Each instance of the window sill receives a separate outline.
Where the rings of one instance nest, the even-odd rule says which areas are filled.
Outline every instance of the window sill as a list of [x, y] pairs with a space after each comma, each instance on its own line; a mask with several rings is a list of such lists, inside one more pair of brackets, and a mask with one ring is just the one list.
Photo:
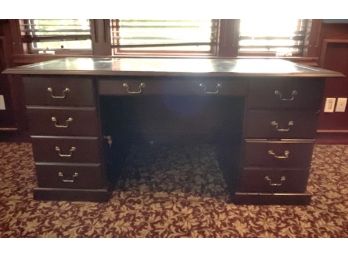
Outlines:
[[131, 58], [201, 58], [208, 59], [212, 58], [225, 59], [231, 59], [235, 58], [246, 59], [250, 58], [263, 59], [282, 59], [313, 66], [318, 66], [318, 57], [287, 57], [265, 56], [248, 56], [226, 57], [221, 57], [209, 55], [117, 55], [113, 56], [109, 55], [100, 55], [100, 56], [89, 54], [91, 55], [85, 55], [71, 54], [67, 55], [63, 54], [58, 55], [42, 54], [23, 54], [21, 55], [14, 55], [12, 62], [14, 66], [18, 65], [22, 65], [51, 60], [60, 58], [71, 57], [84, 57], [88, 58], [97, 57], [111, 57], [120, 58], [124, 57]]

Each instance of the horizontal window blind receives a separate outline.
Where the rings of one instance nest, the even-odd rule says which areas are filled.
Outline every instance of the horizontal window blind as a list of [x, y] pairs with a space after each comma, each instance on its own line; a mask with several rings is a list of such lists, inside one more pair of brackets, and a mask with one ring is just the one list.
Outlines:
[[88, 19], [30, 19], [28, 20], [21, 20], [20, 26], [22, 38], [22, 42], [27, 43], [31, 50], [47, 50], [70, 49], [91, 49], [92, 46], [91, 41], [91, 37], [90, 24]]
[[113, 49], [113, 54], [130, 52], [174, 52], [185, 52], [206, 53], [210, 53], [216, 44], [217, 36], [217, 21], [213, 20], [142, 20], [120, 19], [114, 19], [110, 21], [111, 33], [111, 45]]
[[274, 55], [285, 56], [301, 55], [303, 51], [308, 24], [308, 20], [298, 19], [286, 19], [282, 20], [278, 19], [241, 19], [240, 22], [239, 47], [239, 54], [247, 53], [274, 54]]

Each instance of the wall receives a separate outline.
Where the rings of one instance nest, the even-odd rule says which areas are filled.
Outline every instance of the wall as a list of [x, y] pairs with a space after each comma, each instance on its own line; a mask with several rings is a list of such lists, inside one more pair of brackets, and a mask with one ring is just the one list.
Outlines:
[[[322, 23], [319, 35], [320, 43], [316, 53], [319, 57], [319, 63], [321, 67], [334, 70], [339, 71], [346, 75], [346, 78], [327, 79], [325, 90], [325, 98], [330, 97], [339, 98], [348, 98], [348, 24]], [[348, 106], [345, 112], [323, 113], [324, 105], [323, 105], [319, 121], [318, 132], [318, 136], [319, 142], [325, 143], [336, 142], [341, 142], [348, 143]]]
[[[7, 76], [0, 74], [0, 102], [1, 100], [0, 107], [0, 132], [7, 131], [16, 131], [18, 126], [17, 126], [15, 118], [15, 113], [13, 101], [14, 99], [13, 90], [11, 90], [9, 81]], [[9, 52], [11, 52], [9, 39], [10, 37], [7, 25], [9, 23], [5, 20], [0, 20], [0, 72], [9, 66], [10, 60]]]

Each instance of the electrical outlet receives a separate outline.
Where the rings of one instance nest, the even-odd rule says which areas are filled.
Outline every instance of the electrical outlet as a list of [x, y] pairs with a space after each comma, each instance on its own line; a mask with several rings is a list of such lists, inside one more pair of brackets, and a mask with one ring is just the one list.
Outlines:
[[337, 102], [335, 110], [335, 112], [345, 112], [347, 103], [347, 98], [337, 98]]
[[336, 98], [326, 98], [324, 109], [324, 112], [327, 113], [333, 113], [335, 109]]
[[2, 95], [0, 95], [0, 110], [6, 110], [5, 101], [4, 100], [4, 96]]

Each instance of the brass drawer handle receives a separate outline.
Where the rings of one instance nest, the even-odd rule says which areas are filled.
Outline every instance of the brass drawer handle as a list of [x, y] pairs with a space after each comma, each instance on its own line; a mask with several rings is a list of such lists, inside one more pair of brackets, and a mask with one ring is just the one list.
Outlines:
[[279, 90], [275, 90], [274, 93], [275, 95], [279, 96], [280, 100], [283, 101], [292, 101], [294, 100], [296, 95], [298, 95], [298, 91], [296, 90], [292, 90], [291, 94], [289, 98], [283, 98], [282, 94]]
[[51, 117], [52, 122], [53, 122], [55, 127], [60, 128], [68, 128], [69, 126], [69, 122], [70, 124], [73, 120], [72, 116], [71, 118], [70, 116], [65, 122], [65, 124], [59, 124], [59, 122], [58, 122], [56, 117], [52, 116], [54, 117]]
[[55, 151], [58, 153], [59, 157], [66, 158], [71, 158], [73, 153], [76, 149], [76, 147], [72, 146], [71, 148], [70, 146], [69, 152], [70, 153], [66, 154], [61, 153], [61, 151], [60, 147], [56, 146], [55, 147]]
[[54, 95], [53, 90], [51, 87], [48, 87], [47, 90], [50, 94], [51, 98], [56, 99], [65, 99], [70, 91], [70, 89], [68, 88], [66, 88], [63, 90], [61, 95]]
[[274, 151], [272, 150], [268, 150], [268, 154], [272, 156], [277, 159], [287, 159], [289, 158], [290, 152], [289, 150], [285, 150], [284, 153], [284, 155], [276, 155]]
[[75, 180], [78, 176], [79, 175], [78, 172], [74, 172], [74, 173], [70, 179], [65, 178], [65, 176], [63, 172], [58, 172], [58, 177], [62, 178], [61, 179], [61, 182], [66, 183], [75, 183], [76, 180]]
[[222, 83], [217, 83], [216, 86], [216, 90], [214, 91], [208, 91], [207, 86], [202, 83], [200, 83], [199, 86], [203, 88], [205, 94], [211, 94], [215, 95], [219, 94], [219, 87], [220, 89], [222, 85], [220, 84]]
[[141, 82], [138, 86], [138, 90], [136, 91], [131, 91], [129, 85], [127, 83], [123, 83], [123, 88], [124, 86], [127, 90], [127, 93], [132, 94], [140, 94], [142, 93], [142, 89], [145, 88], [146, 84], [143, 82]]
[[289, 132], [292, 126], [294, 126], [294, 121], [289, 121], [288, 124], [288, 128], [279, 128], [279, 126], [278, 122], [274, 121], [270, 121], [272, 122], [270, 124], [275, 127], [275, 129], [279, 132]]
[[270, 186], [275, 187], [279, 187], [283, 185], [283, 181], [284, 182], [286, 181], [286, 177], [284, 176], [283, 175], [280, 179], [280, 182], [278, 183], [273, 183], [271, 178], [269, 176], [265, 176], [264, 179], [268, 182]]

